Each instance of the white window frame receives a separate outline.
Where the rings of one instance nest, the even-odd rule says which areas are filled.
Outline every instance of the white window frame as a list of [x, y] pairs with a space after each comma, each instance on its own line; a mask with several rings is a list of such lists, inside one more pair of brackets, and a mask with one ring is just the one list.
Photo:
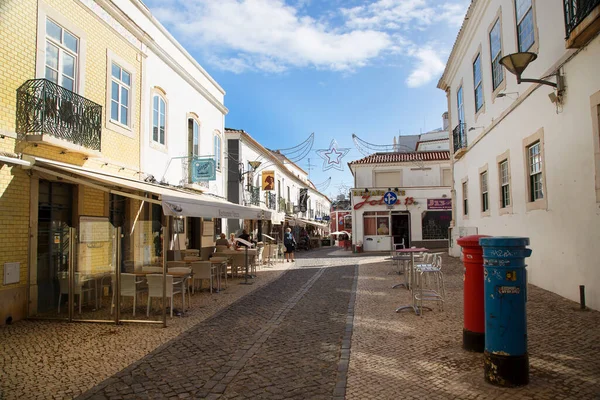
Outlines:
[[464, 123], [465, 116], [464, 111], [464, 91], [462, 83], [461, 84], [457, 90], [457, 113], [459, 121], [459, 123]]
[[[488, 35], [490, 50], [491, 71], [492, 85], [492, 102], [494, 101], [498, 93], [506, 88], [506, 78], [503, 67], [499, 62], [504, 53], [503, 43], [504, 45], [503, 36], [502, 10], [500, 7], [493, 21], [488, 30]], [[496, 54], [492, 54], [492, 32], [497, 27], [498, 31], [499, 43], [499, 48]], [[495, 82], [494, 75], [499, 71], [501, 78], [499, 82]]]
[[[165, 151], [167, 150], [168, 136], [168, 102], [167, 97], [165, 92], [158, 88], [154, 88], [151, 92], [150, 113], [150, 141], [151, 147], [156, 149]], [[165, 108], [164, 117], [165, 121], [164, 128], [164, 143], [161, 143], [160, 138], [160, 115], [161, 117], [160, 108], [160, 103], [161, 99], [165, 105], [164, 110]], [[154, 105], [156, 96], [159, 100], [158, 106], [157, 125], [158, 129], [157, 140], [154, 139], [154, 119], [155, 109]]]
[[529, 188], [529, 201], [534, 202], [543, 199], [545, 190], [542, 179], [543, 173], [542, 169], [541, 148], [541, 143], [538, 141], [527, 146], [528, 158]]
[[[525, 181], [526, 211], [541, 210], [547, 210], [548, 206], [548, 188], [546, 184], [545, 156], [544, 143], [544, 131], [542, 127], [535, 133], [530, 136], [523, 139], [523, 148]], [[542, 189], [543, 197], [532, 198], [532, 194], [531, 177], [540, 173], [540, 181]], [[532, 167], [530, 164], [530, 151], [531, 147], [538, 144], [539, 142], [539, 171], [536, 170], [532, 172]]]
[[38, 2], [36, 53], [36, 79], [45, 79], [46, 55], [46, 20], [49, 19], [70, 33], [78, 38], [78, 50], [75, 63], [74, 92], [82, 96], [85, 94], [85, 68], [87, 36], [85, 32], [78, 26], [42, 1]]
[[[214, 134], [213, 143], [213, 148], [216, 165], [216, 169], [217, 171], [221, 171], [222, 167], [223, 147], [223, 140], [221, 135], [219, 131], [215, 130]], [[218, 145], [218, 150], [217, 147], [217, 143]]]
[[468, 178], [464, 178], [461, 182], [462, 190], [462, 213], [463, 219], [468, 219], [469, 212], [468, 191]]
[[[135, 97], [137, 94], [137, 87], [136, 85], [137, 73], [136, 69], [115, 53], [107, 49], [106, 88], [105, 117], [105, 124], [106, 128], [131, 138], [136, 136], [134, 132], [136, 117], [136, 104]], [[112, 73], [112, 65], [115, 64], [130, 74], [131, 84], [129, 87], [129, 97], [128, 120], [126, 125], [112, 119], [111, 111], [112, 99], [112, 84], [113, 80]]]
[[[472, 66], [473, 78], [474, 101], [475, 111], [476, 116], [481, 112], [483, 112], [485, 103], [485, 95], [483, 87], [483, 71], [482, 66], [481, 51], [478, 51], [476, 55], [473, 60]], [[477, 62], [479, 65], [480, 78], [479, 81], [476, 81], [476, 71], [475, 66]], [[481, 103], [478, 108], [477, 99], [477, 94], [479, 89], [481, 92]]]
[[[201, 129], [202, 125], [196, 113], [190, 112], [192, 113], [187, 113], [186, 125], [187, 129], [188, 139], [188, 146], [189, 144], [188, 155], [191, 157], [198, 157], [201, 155], [200, 151], [201, 145], [200, 147]], [[197, 130], [197, 154], [194, 150], [194, 136], [193, 129], [194, 125], [193, 124], [197, 125], [198, 129]], [[190, 132], [190, 121], [192, 121], [192, 129]]]
[[481, 204], [480, 210], [482, 218], [490, 215], [490, 204], [489, 183], [489, 179], [488, 168], [487, 164], [479, 169], [480, 196]]
[[[515, 18], [515, 33], [516, 47], [518, 52], [531, 52], [538, 53], [538, 34], [536, 20], [535, 0], [531, 0], [531, 5], [521, 17], [519, 20], [517, 13], [518, 4], [516, 4], [521, 0], [513, 0], [513, 6]], [[519, 36], [519, 25], [524, 21], [525, 17], [531, 11], [532, 31], [533, 37], [533, 41], [529, 48], [521, 48], [521, 44]]]
[[[512, 184], [511, 170], [510, 151], [508, 150], [496, 157], [496, 162], [498, 173], [498, 203], [499, 215], [511, 214], [513, 209]], [[503, 176], [502, 169], [502, 165], [506, 165], [506, 174]], [[504, 198], [504, 194], [505, 190], [508, 202], [505, 205]]]

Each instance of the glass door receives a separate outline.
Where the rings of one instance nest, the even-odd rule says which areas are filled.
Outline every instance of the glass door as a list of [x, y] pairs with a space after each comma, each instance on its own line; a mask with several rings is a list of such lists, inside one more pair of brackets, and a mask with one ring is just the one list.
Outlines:
[[29, 315], [35, 317], [69, 319], [68, 310], [65, 305], [68, 301], [68, 278], [71, 244], [70, 229], [72, 225], [73, 186], [65, 183], [40, 180], [39, 185], [38, 218], [37, 251], [37, 264], [32, 275], [30, 291], [31, 297]]

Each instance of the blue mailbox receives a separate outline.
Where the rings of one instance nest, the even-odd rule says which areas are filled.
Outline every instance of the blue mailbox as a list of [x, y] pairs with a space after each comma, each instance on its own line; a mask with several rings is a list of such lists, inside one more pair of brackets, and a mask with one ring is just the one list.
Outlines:
[[529, 365], [527, 347], [526, 303], [527, 295], [527, 283], [525, 258], [529, 257], [532, 251], [526, 248], [529, 243], [529, 238], [517, 237], [486, 237], [480, 238], [479, 242], [483, 249], [484, 267], [485, 331], [484, 368], [485, 380], [495, 385], [508, 387], [526, 385], [529, 379]]

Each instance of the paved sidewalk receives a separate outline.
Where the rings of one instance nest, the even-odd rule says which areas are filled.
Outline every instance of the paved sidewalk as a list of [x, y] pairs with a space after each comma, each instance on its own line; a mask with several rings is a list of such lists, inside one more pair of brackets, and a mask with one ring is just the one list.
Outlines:
[[0, 329], [0, 399], [67, 399], [79, 395], [174, 338], [250, 293], [259, 289], [279, 278], [287, 270], [296, 265], [291, 263], [278, 263], [271, 267], [259, 269], [253, 285], [239, 285], [240, 279], [230, 280], [228, 289], [211, 295], [206, 291], [191, 296], [191, 308], [181, 317], [167, 318], [168, 327], [164, 329], [156, 325], [138, 324], [126, 324], [117, 326], [112, 324], [68, 323], [45, 321], [22, 321]]
[[444, 312], [435, 305], [420, 318], [407, 311], [395, 313], [395, 308], [402, 304], [409, 304], [410, 297], [406, 288], [391, 289], [391, 285], [404, 281], [402, 276], [387, 274], [392, 269], [389, 262], [361, 263], [359, 275], [347, 392], [347, 400], [381, 399], [548, 399], [600, 399], [600, 312], [591, 311], [579, 312], [577, 304], [529, 284], [528, 325], [530, 368], [530, 385], [514, 389], [498, 388], [485, 382], [483, 376], [483, 359], [481, 354], [467, 352], [462, 349], [463, 299], [462, 265], [458, 259], [443, 257], [448, 299]]

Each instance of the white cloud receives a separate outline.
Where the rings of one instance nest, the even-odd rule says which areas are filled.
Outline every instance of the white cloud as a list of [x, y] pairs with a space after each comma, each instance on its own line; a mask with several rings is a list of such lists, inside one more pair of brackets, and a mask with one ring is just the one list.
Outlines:
[[408, 86], [413, 88], [421, 86], [429, 82], [443, 72], [445, 65], [440, 57], [439, 53], [430, 46], [419, 49], [411, 50], [409, 54], [417, 59], [415, 67], [406, 80]]
[[390, 29], [397, 29], [422, 28], [437, 23], [447, 23], [458, 27], [462, 22], [467, 6], [466, 0], [455, 0], [461, 2], [457, 3], [434, 4], [432, 0], [379, 0], [367, 5], [341, 9], [342, 14], [347, 18], [346, 25], [351, 28]]
[[299, 15], [296, 9], [287, 5], [281, 0], [194, 0], [178, 2], [173, 8], [157, 7], [152, 10], [160, 20], [180, 34], [187, 43], [203, 48], [210, 47], [220, 52], [224, 48], [247, 56], [244, 63], [246, 67], [275, 72], [281, 72], [290, 66], [301, 67], [310, 66], [322, 69], [347, 71], [366, 65], [368, 61], [382, 54], [391, 43], [388, 33], [366, 29], [339, 31], [334, 28], [305, 15]]
[[466, 8], [466, 0], [456, 0], [452, 3], [437, 4], [442, 0], [376, 0], [368, 4], [350, 8], [330, 8], [315, 16], [308, 15], [312, 0], [240, 0], [159, 0], [149, 0], [152, 11], [161, 22], [168, 26], [185, 45], [201, 50], [209, 63], [223, 70], [239, 73], [250, 70], [263, 71], [269, 73], [280, 73], [292, 68], [312, 68], [350, 73], [357, 69], [375, 63], [386, 63], [404, 58], [415, 59], [415, 68], [406, 80], [409, 86], [414, 87], [427, 83], [443, 70], [443, 63], [432, 44], [419, 50], [419, 41], [427, 42], [423, 30], [436, 24], [460, 25]]

